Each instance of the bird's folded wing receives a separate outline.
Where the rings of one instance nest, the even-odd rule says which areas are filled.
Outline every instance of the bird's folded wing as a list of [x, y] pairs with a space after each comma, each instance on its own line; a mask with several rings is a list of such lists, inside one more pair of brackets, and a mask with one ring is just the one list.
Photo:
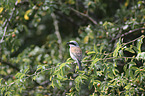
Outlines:
[[80, 47], [71, 47], [71, 52], [80, 62], [82, 58], [82, 49], [81, 51]]

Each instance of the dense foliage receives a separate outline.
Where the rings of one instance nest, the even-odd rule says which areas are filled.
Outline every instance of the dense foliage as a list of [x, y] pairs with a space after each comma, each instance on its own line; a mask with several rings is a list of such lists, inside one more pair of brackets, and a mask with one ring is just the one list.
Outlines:
[[[145, 0], [2, 0], [0, 3], [0, 70], [0, 92], [1, 96], [23, 96], [27, 95], [34, 96], [32, 95], [43, 96], [53, 95], [84, 96], [108, 95], [129, 96], [144, 96], [145, 92]], [[77, 64], [69, 57], [69, 47], [66, 43], [71, 40], [74, 40], [78, 42], [83, 52], [83, 58], [82, 62], [83, 70], [79, 71]]]

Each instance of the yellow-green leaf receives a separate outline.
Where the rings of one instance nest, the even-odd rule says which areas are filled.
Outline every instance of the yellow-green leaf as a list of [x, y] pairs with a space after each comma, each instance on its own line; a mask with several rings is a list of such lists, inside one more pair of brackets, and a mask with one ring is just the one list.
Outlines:
[[0, 7], [0, 14], [2, 12], [4, 8], [2, 7]]
[[25, 13], [24, 18], [25, 20], [29, 20], [29, 16], [27, 15], [33, 10], [27, 10]]
[[125, 50], [130, 52], [131, 53], [135, 53], [135, 51], [133, 49], [129, 48], [125, 48]]
[[84, 43], [88, 43], [89, 39], [89, 36], [85, 36], [84, 41]]
[[17, 0], [18, 3], [22, 2], [20, 1], [22, 0]]
[[87, 55], [95, 54], [97, 52], [94, 51], [90, 51], [92, 52], [88, 52]]

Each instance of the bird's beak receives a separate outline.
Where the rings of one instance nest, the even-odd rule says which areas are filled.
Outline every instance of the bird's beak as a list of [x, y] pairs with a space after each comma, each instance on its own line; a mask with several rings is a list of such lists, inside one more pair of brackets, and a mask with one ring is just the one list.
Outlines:
[[71, 42], [67, 42], [68, 46], [70, 43]]

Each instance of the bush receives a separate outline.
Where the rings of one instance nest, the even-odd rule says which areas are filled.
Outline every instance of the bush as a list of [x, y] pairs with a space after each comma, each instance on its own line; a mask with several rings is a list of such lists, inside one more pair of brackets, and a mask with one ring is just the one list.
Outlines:
[[[84, 0], [84, 3], [80, 0], [60, 0], [59, 2], [56, 0], [46, 0], [36, 1], [18, 0], [4, 1], [6, 0], [0, 2], [1, 5], [0, 10], [0, 17], [2, 17], [0, 21], [1, 26], [0, 30], [0, 89], [1, 95], [10, 96], [17, 95], [19, 96], [24, 95], [35, 95], [39, 96], [58, 95], [66, 95], [70, 96], [75, 95], [81, 96], [110, 95], [120, 95], [124, 96], [135, 95], [139, 95], [143, 96], [145, 91], [145, 73], [144, 75], [145, 69], [145, 36], [144, 32], [145, 28], [145, 2], [142, 0], [134, 0], [134, 2], [128, 1], [130, 0], [123, 1], [93, 0]], [[69, 48], [66, 44], [69, 40], [74, 40], [78, 42], [83, 52], [83, 58], [82, 62], [83, 70], [79, 71], [77, 64], [69, 57]]]

